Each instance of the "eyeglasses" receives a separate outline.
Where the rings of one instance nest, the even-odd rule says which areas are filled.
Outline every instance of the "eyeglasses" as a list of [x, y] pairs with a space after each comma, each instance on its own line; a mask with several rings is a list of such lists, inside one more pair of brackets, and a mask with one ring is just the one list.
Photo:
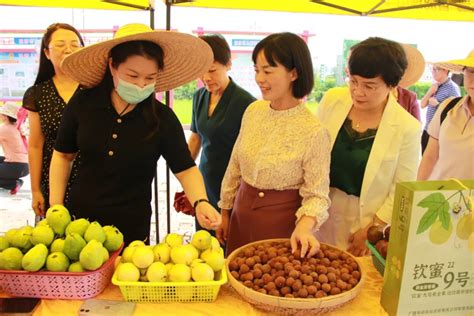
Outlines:
[[69, 47], [71, 51], [74, 51], [79, 49], [83, 46], [80, 43], [75, 41], [67, 43], [68, 42], [62, 41], [57, 41], [53, 43], [51, 43], [51, 44], [48, 48], [62, 51]]
[[361, 91], [365, 94], [369, 94], [374, 92], [381, 87], [381, 85], [377, 85], [365, 83], [360, 83], [354, 78], [350, 76], [349, 75], [349, 80], [348, 82], [351, 89], [357, 89]]

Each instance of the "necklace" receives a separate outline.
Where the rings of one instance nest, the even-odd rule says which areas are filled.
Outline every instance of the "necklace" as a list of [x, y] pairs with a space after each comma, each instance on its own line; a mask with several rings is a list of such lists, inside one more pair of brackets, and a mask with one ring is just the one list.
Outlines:
[[127, 104], [123, 110], [117, 115], [120, 117], [124, 114], [124, 113], [129, 107], [129, 106], [132, 104], [128, 103]]

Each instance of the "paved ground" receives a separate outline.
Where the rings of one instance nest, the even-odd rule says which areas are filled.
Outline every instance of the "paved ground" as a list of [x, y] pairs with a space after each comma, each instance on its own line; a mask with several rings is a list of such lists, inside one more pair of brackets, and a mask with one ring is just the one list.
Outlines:
[[[34, 225], [35, 217], [31, 207], [30, 176], [23, 178], [24, 184], [20, 190], [16, 195], [10, 195], [9, 190], [0, 189], [0, 236], [9, 229], [19, 227], [26, 225]], [[162, 239], [167, 232], [166, 213], [166, 199], [165, 170], [164, 161], [160, 158], [159, 167], [159, 224], [160, 239]], [[171, 231], [190, 236], [194, 231], [194, 218], [175, 212], [171, 205]], [[174, 192], [181, 189], [179, 184], [171, 173], [171, 188], [172, 194], [169, 196], [174, 197]], [[156, 243], [155, 226], [154, 214], [153, 213], [151, 228], [151, 244]], [[171, 197], [171, 204], [173, 200]], [[154, 209], [154, 202], [152, 204]]]

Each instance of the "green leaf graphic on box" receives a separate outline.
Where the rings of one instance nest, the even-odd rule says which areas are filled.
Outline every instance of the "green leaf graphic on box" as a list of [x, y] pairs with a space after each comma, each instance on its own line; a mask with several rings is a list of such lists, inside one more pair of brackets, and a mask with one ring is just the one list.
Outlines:
[[439, 217], [442, 224], [442, 226], [445, 230], [449, 230], [450, 222], [451, 222], [451, 218], [449, 214], [449, 207], [443, 207], [443, 208], [439, 210]]
[[440, 215], [440, 220], [442, 221], [443, 227], [450, 227], [449, 226], [449, 218], [445, 226], [445, 222], [443, 220], [443, 216], [445, 216], [440, 213], [448, 212], [449, 206], [443, 194], [437, 192], [429, 195], [419, 202], [417, 206], [423, 207], [428, 209], [421, 219], [417, 229], [417, 235], [427, 230], [436, 220]]

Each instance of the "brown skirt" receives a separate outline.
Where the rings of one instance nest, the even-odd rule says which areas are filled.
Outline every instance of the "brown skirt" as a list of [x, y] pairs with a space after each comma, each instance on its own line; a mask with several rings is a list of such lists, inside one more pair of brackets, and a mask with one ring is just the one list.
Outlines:
[[226, 255], [228, 255], [234, 250], [248, 243], [260, 240], [275, 238], [290, 238], [295, 226], [296, 219], [295, 214], [297, 210], [301, 205], [302, 200], [297, 189], [280, 191], [276, 190], [263, 190], [253, 187], [242, 181], [238, 190], [231, 216], [229, 226], [229, 233], [226, 248]]

